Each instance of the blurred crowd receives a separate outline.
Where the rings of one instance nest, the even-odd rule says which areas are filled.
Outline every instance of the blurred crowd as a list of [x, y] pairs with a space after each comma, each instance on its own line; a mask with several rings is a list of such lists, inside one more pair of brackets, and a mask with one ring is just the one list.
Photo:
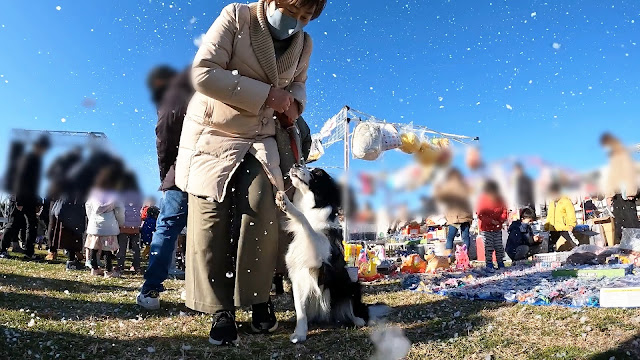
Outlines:
[[[500, 267], [506, 239], [512, 239], [512, 244], [506, 243], [506, 250], [510, 258], [522, 259], [539, 252], [563, 250], [576, 245], [575, 228], [581, 224], [610, 222], [613, 227], [611, 243], [620, 243], [624, 228], [640, 228], [637, 211], [638, 189], [638, 165], [633, 159], [631, 152], [620, 140], [610, 133], [601, 135], [600, 144], [608, 156], [608, 164], [594, 171], [581, 173], [555, 166], [539, 159], [513, 159], [469, 167], [467, 174], [455, 168], [441, 169], [440, 174], [433, 177], [429, 194], [420, 198], [419, 207], [411, 212], [407, 203], [381, 204], [377, 213], [368, 202], [354, 214], [353, 236], [357, 240], [373, 240], [399, 234], [411, 235], [410, 228], [427, 228], [440, 226], [446, 229], [446, 243], [447, 255], [452, 253], [454, 239], [458, 239], [470, 249], [476, 247], [471, 235], [476, 234], [482, 237], [485, 255], [495, 253]], [[369, 175], [367, 187], [376, 186]], [[384, 187], [384, 182], [380, 181], [377, 186]]]
[[[5, 220], [1, 242], [0, 257], [9, 258], [8, 249], [28, 260], [58, 261], [59, 251], [63, 251], [67, 258], [66, 270], [91, 269], [92, 274], [108, 277], [118, 277], [126, 270], [141, 274], [141, 257], [149, 254], [149, 247], [159, 211], [153, 198], [144, 199], [134, 172], [126, 167], [122, 160], [99, 146], [85, 147], [77, 146], [66, 150], [54, 158], [43, 172], [43, 158], [55, 141], [50, 134], [44, 132], [30, 144], [17, 139], [12, 143], [8, 170], [4, 178], [4, 190], [11, 196], [3, 204], [3, 216]], [[44, 198], [40, 197], [40, 184], [42, 177], [46, 180]], [[47, 250], [47, 255], [43, 258], [36, 254], [35, 247]], [[130, 267], [125, 267], [128, 251], [132, 251], [132, 261]]]

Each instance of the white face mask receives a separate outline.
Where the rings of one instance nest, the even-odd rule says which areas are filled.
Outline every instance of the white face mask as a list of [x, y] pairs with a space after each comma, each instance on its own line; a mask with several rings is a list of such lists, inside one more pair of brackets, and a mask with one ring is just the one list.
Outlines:
[[293, 35], [302, 29], [304, 26], [300, 21], [290, 16], [283, 13], [277, 8], [276, 1], [271, 1], [268, 5], [266, 16], [270, 32], [275, 39], [279, 40], [283, 40]]

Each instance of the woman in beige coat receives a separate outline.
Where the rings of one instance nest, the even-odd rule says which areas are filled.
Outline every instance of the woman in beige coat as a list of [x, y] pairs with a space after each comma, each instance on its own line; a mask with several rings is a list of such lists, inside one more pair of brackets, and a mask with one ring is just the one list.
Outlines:
[[236, 306], [252, 306], [252, 329], [256, 332], [273, 332], [278, 326], [269, 296], [278, 250], [278, 226], [273, 187], [284, 191], [277, 144], [275, 138], [277, 120], [283, 128], [290, 127], [303, 111], [306, 103], [305, 85], [312, 47], [310, 35], [300, 30], [310, 21], [319, 17], [327, 0], [261, 0], [256, 3], [227, 5], [204, 36], [192, 66], [192, 80], [196, 92], [190, 102], [184, 122], [176, 165], [176, 185], [189, 194], [187, 233], [186, 305], [191, 309], [215, 314], [209, 341], [216, 345], [238, 342], [234, 312]]

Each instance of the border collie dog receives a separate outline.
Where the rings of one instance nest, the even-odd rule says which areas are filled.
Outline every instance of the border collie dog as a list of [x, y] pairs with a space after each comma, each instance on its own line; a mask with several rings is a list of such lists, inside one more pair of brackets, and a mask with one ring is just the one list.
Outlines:
[[341, 204], [341, 194], [340, 187], [324, 170], [317, 168], [310, 171], [305, 167], [295, 166], [289, 173], [296, 191], [292, 203], [284, 192], [277, 192], [276, 197], [277, 206], [287, 215], [288, 220], [285, 225], [285, 229], [293, 234], [293, 239], [289, 247], [285, 258], [292, 286], [296, 315], [296, 328], [290, 339], [294, 343], [306, 341], [309, 322], [341, 323], [354, 325], [359, 327], [387, 314], [389, 307], [382, 305], [367, 306], [361, 302], [362, 295], [360, 283], [352, 281], [347, 271], [342, 248], [342, 231], [338, 222], [338, 210]]

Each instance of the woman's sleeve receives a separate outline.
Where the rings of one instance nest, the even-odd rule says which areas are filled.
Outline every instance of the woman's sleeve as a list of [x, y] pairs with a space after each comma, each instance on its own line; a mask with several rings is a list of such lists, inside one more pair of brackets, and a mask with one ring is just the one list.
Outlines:
[[205, 95], [232, 106], [241, 108], [257, 115], [267, 99], [271, 85], [239, 74], [235, 71], [228, 69], [228, 63], [232, 56], [234, 40], [239, 27], [237, 16], [237, 4], [232, 4], [225, 7], [222, 12], [202, 39], [202, 43], [195, 57], [192, 67], [192, 81], [195, 90]]
[[300, 114], [303, 113], [306, 106], [307, 99], [306, 94], [306, 83], [308, 76], [308, 69], [313, 46], [313, 44], [310, 36], [305, 33], [304, 46], [298, 67], [299, 70], [295, 76], [291, 84], [286, 88], [298, 102], [300, 106], [299, 105]]
[[122, 202], [118, 202], [115, 209], [115, 214], [117, 222], [120, 227], [124, 225], [125, 221], [125, 208], [123, 203]]

